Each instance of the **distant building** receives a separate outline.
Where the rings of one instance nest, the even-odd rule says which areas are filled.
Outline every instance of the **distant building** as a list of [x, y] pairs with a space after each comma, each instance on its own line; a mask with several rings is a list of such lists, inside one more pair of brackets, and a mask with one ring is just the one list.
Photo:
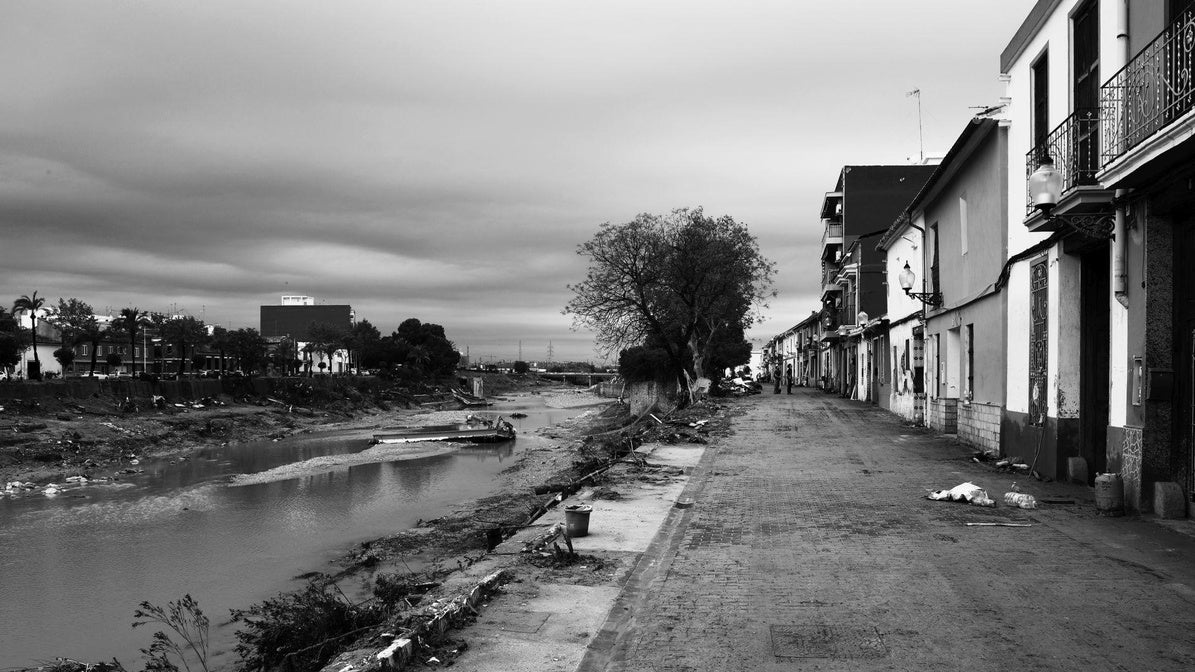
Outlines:
[[884, 256], [874, 245], [935, 170], [932, 165], [847, 165], [840, 170], [834, 191], [826, 193], [821, 211], [821, 222], [823, 227], [821, 265], [822, 328], [824, 345], [818, 375], [826, 378], [826, 388], [848, 398], [871, 401], [887, 408], [889, 380], [880, 373], [888, 370], [886, 358], [888, 347], [882, 318], [887, 312], [887, 291], [883, 272]]
[[[352, 329], [355, 315], [351, 306], [346, 304], [326, 305], [317, 305], [312, 297], [292, 295], [281, 297], [280, 305], [260, 306], [260, 333], [268, 340], [275, 343], [284, 337], [294, 341], [305, 364], [313, 373], [346, 373], [350, 368], [347, 351], [342, 349], [334, 352], [329, 362], [325, 353], [315, 352], [303, 353], [304, 349], [313, 344], [308, 330], [312, 323], [324, 323], [347, 332]], [[319, 362], [325, 362], [324, 370], [319, 369]]]

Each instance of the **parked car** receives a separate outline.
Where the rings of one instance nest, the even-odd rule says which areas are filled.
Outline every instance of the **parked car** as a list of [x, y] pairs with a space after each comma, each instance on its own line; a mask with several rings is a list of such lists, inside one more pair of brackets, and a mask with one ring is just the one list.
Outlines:
[[97, 372], [89, 372], [82, 374], [82, 377], [95, 379], [100, 380], [104, 380], [110, 377], [106, 374]]

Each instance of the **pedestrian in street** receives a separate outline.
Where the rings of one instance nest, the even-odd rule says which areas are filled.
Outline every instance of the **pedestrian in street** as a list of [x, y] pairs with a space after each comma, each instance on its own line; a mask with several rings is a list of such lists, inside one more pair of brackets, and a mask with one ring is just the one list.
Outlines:
[[786, 366], [785, 383], [786, 381], [786, 390], [787, 394], [792, 395], [793, 379], [793, 375], [792, 368], [791, 364]]
[[781, 372], [778, 365], [773, 368], [772, 372], [772, 376], [774, 384], [774, 394], [779, 394], [781, 385]]

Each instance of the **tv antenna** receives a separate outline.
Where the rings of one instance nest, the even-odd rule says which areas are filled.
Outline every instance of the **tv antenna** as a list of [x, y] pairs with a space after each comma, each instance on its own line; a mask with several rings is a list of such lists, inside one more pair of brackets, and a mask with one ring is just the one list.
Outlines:
[[916, 97], [917, 101], [919, 140], [919, 162], [923, 164], [924, 160], [923, 134], [922, 127], [921, 93], [919, 88], [916, 88], [906, 94], [906, 97]]

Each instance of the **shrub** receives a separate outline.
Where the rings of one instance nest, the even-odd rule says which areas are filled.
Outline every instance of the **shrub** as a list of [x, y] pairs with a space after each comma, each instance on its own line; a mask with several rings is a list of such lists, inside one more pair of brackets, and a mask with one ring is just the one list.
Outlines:
[[[151, 646], [141, 651], [146, 661], [145, 670], [156, 672], [178, 672], [180, 663], [187, 672], [207, 671], [209, 621], [193, 598], [188, 594], [176, 602], [169, 602], [166, 608], [144, 601], [135, 612], [133, 627], [154, 623], [168, 626], [182, 641], [177, 643], [161, 629], [153, 634]], [[196, 662], [197, 670], [192, 670], [191, 661]]]
[[302, 590], [284, 593], [243, 610], [233, 610], [233, 620], [245, 624], [236, 634], [238, 642], [235, 649], [241, 659], [240, 670], [262, 671], [280, 668], [294, 670], [318, 670], [333, 658], [343, 645], [342, 639], [358, 631], [382, 623], [386, 611], [352, 604], [335, 586], [321, 576], [314, 579]]

